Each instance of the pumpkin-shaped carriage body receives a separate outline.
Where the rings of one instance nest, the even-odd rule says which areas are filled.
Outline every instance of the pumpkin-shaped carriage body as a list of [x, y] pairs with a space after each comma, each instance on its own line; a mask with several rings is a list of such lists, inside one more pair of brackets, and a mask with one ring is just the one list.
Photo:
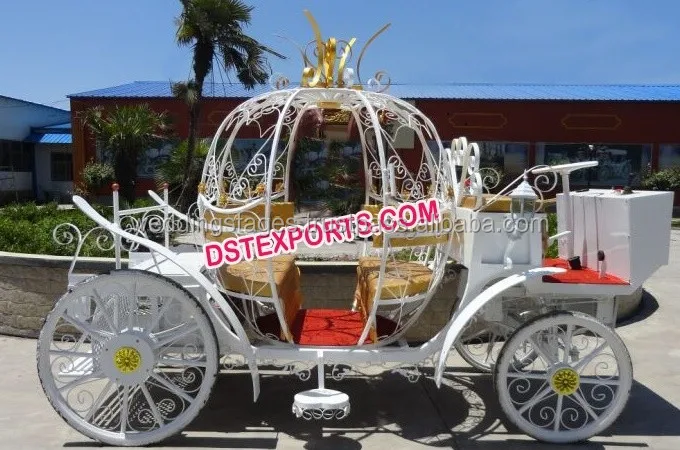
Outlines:
[[[453, 202], [451, 175], [444, 150], [430, 121], [409, 103], [382, 93], [348, 89], [300, 88], [278, 91], [251, 99], [234, 110], [221, 125], [208, 154], [200, 187], [198, 206], [206, 225], [208, 267], [214, 268], [214, 278], [228, 298], [238, 300], [235, 307], [243, 316], [247, 325], [260, 339], [291, 344], [325, 346], [382, 346], [395, 341], [417, 320], [443, 277], [454, 235], [451, 231], [450, 213]], [[295, 155], [306, 117], [317, 110], [325, 114], [345, 115], [360, 143], [363, 166], [363, 206], [340, 217], [294, 219], [295, 205], [292, 198]], [[315, 299], [302, 299], [300, 272], [296, 266], [295, 255], [299, 247], [331, 246], [346, 242], [359, 243], [361, 255], [358, 259], [355, 298], [348, 298], [344, 309], [328, 310], [305, 307]], [[399, 136], [408, 133], [415, 135], [424, 149], [415, 165], [408, 168], [394, 145]], [[257, 129], [261, 139], [259, 148], [244, 160], [233, 143], [248, 129]], [[429, 150], [428, 140], [440, 144], [437, 153]], [[319, 322], [327, 322], [328, 326], [320, 328]]]

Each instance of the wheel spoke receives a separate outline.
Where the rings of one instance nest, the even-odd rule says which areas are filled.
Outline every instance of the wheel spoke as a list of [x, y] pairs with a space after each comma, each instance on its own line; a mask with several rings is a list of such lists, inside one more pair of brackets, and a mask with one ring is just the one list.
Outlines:
[[82, 352], [66, 350], [56, 350], [50, 349], [49, 351], [50, 355], [61, 356], [59, 357], [80, 358], [93, 358], [93, 353], [89, 352]]
[[553, 426], [553, 430], [556, 432], [559, 431], [560, 421], [561, 423], [561, 417], [560, 417], [562, 410], [563, 397], [562, 395], [558, 395], [557, 403], [555, 411], [555, 417]]
[[129, 386], [124, 386], [122, 396], [123, 394], [120, 415], [120, 432], [125, 435], [127, 426], [129, 403]]
[[113, 321], [115, 328], [116, 329], [120, 329], [120, 299], [114, 299], [113, 302], [114, 307], [113, 316]]
[[529, 338], [532, 344], [533, 349], [538, 353], [540, 357], [544, 359], [548, 365], [553, 365], [557, 363], [557, 361], [553, 358], [548, 356], [548, 355], [545, 351], [539, 344], [537, 340], [536, 340], [534, 336], [532, 336]]
[[109, 380], [103, 390], [99, 394], [85, 418], [85, 421], [91, 423], [95, 416], [97, 411], [106, 397], [113, 383], [113, 380]]
[[94, 296], [92, 298], [96, 305], [97, 309], [95, 312], [95, 314], [98, 309], [100, 311], [111, 331], [111, 332], [115, 333], [118, 331], [115, 327], [109, 316], [106, 312], [106, 310], [102, 302], [103, 300], [97, 289], [93, 289]]
[[156, 364], [164, 364], [177, 366], [188, 367], [206, 367], [207, 363], [205, 361], [199, 360], [186, 359], [178, 358], [160, 358]]
[[527, 410], [532, 407], [539, 402], [548, 397], [548, 395], [552, 392], [552, 388], [549, 386], [544, 389], [535, 395], [532, 399], [528, 401], [524, 404], [522, 406], [517, 412], [521, 415]]
[[620, 380], [612, 378], [610, 379], [605, 378], [589, 377], [585, 377], [581, 376], [579, 382], [582, 384], [595, 384], [611, 386], [620, 386]]
[[120, 386], [116, 386], [115, 393], [115, 405], [111, 404], [104, 410], [102, 414], [95, 418], [94, 417], [93, 425], [97, 426], [101, 426], [109, 421], [111, 421], [115, 415], [120, 414], [120, 407], [122, 400], [121, 394], [122, 390]]
[[568, 363], [570, 354], [572, 337], [574, 328], [574, 325], [570, 323], [567, 327], [563, 340], [564, 344], [564, 348], [563, 363]]
[[184, 324], [178, 326], [168, 330], [158, 333], [151, 335], [159, 341], [155, 345], [156, 349], [160, 348], [168, 344], [194, 332], [198, 330], [198, 325], [194, 323], [190, 325]]
[[574, 392], [573, 396], [582, 408], [595, 420], [597, 420], [599, 416], [596, 414], [584, 398], [581, 396], [579, 392]]
[[[521, 368], [529, 364], [535, 360], [537, 356], [537, 352], [536, 351], [532, 349], [531, 351], [526, 354], [520, 359], [518, 361], [515, 357], [515, 362], [514, 364], [519, 368]], [[525, 350], [527, 349], [522, 349]]]
[[588, 364], [604, 350], [608, 345], [607, 340], [597, 347], [589, 354], [584, 358], [576, 362], [572, 367], [574, 370], [579, 371], [579, 369], [583, 369]]
[[170, 392], [182, 398], [186, 401], [190, 403], [194, 402], [194, 398], [187, 394], [187, 393], [170, 381], [166, 380], [163, 376], [154, 372], [150, 374], [152, 378], [161, 384], [161, 386]]
[[159, 427], [162, 427], [165, 423], [162, 416], [159, 411], [155, 402], [152, 398], [148, 389], [144, 383], [140, 384], [140, 388], [150, 408], [155, 420]]
[[128, 312], [127, 325], [128, 329], [133, 329], [134, 325], [133, 321], [136, 316], [133, 311], [138, 308], [137, 298], [136, 294], [137, 290], [137, 284], [138, 282], [136, 276], [133, 281], [132, 290], [132, 294], [131, 299], [130, 308]]
[[71, 381], [60, 387], [57, 389], [61, 392], [68, 390], [74, 387], [84, 383], [98, 379], [104, 378], [104, 374], [100, 371], [96, 371], [98, 372], [91, 373], [83, 376]]
[[549, 377], [547, 373], [543, 373], [521, 372], [508, 372], [507, 375], [508, 378], [521, 378], [528, 379], [547, 380]]
[[165, 303], [164, 303], [158, 311], [151, 324], [148, 330], [148, 332], [153, 332], [153, 331], [159, 324], [161, 319], [165, 313], [169, 308], [169, 307], [173, 302], [173, 298], [171, 298]]
[[94, 339], [102, 340], [103, 339], [107, 339], [113, 335], [112, 333], [108, 333], [103, 330], [97, 330], [88, 324], [69, 315], [65, 313], [60, 316], [72, 325], [81, 330], [81, 332], [85, 333], [89, 335]]

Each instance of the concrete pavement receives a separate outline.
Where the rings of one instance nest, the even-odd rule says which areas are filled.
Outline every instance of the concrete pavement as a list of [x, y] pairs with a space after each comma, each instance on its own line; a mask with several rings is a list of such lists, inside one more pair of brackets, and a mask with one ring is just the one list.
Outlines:
[[[672, 450], [680, 449], [680, 304], [680, 230], [673, 230], [670, 265], [659, 270], [645, 285], [647, 292], [640, 315], [617, 328], [630, 350], [633, 360], [635, 379], [629, 403], [617, 422], [602, 435], [578, 445], [550, 445], [537, 442], [508, 426], [498, 405], [489, 376], [476, 374], [456, 357], [451, 362], [457, 369], [448, 375], [445, 385], [439, 391], [428, 377], [414, 384], [394, 373], [379, 378], [353, 379], [326, 383], [351, 395], [352, 413], [341, 422], [309, 423], [294, 418], [290, 411], [293, 394], [311, 386], [312, 382], [303, 382], [294, 377], [270, 375], [263, 378], [260, 400], [253, 405], [249, 377], [245, 375], [221, 375], [207, 406], [186, 432], [163, 443], [159, 448], [354, 449], [440, 448], [505, 450], [514, 449], [636, 449]], [[41, 390], [35, 368], [35, 340], [0, 337], [0, 449], [100, 448], [98, 444], [74, 431], [62, 421], [49, 405]]]

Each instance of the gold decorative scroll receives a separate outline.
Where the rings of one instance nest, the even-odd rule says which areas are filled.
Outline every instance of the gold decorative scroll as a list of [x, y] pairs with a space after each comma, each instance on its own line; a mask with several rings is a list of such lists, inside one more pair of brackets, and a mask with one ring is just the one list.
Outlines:
[[319, 26], [311, 13], [307, 10], [304, 11], [312, 27], [314, 33], [317, 46], [317, 56], [318, 60], [316, 69], [314, 68], [306, 67], [303, 71], [303, 75], [302, 86], [317, 87], [320, 81], [326, 59], [325, 54], [325, 50]]
[[360, 84], [361, 82], [360, 71], [360, 67], [362, 59], [366, 50], [371, 43], [381, 34], [388, 29], [391, 25], [391, 23], [388, 23], [375, 33], [367, 42], [360, 53], [359, 57], [357, 61], [357, 77]]
[[[361, 80], [359, 73], [360, 64], [367, 47], [383, 32], [391, 25], [387, 24], [371, 37], [361, 51], [357, 64], [357, 78], [360, 82], [351, 86], [346, 86], [345, 75], [353, 46], [356, 42], [356, 38], [352, 38], [348, 41], [341, 40], [331, 37], [324, 41], [319, 25], [310, 11], [304, 10], [305, 15], [310, 23], [313, 31], [316, 57], [316, 66], [313, 65], [309, 57], [300, 47], [296, 45], [302, 56], [305, 66], [303, 70], [301, 83], [301, 87], [323, 87], [327, 88], [334, 87], [350, 87], [356, 89], [362, 89]], [[344, 45], [341, 57], [337, 53], [337, 47]]]
[[356, 42], [356, 38], [352, 38], [346, 45], [338, 67], [338, 86], [343, 88], [344, 84], [344, 74], [345, 68], [348, 58], [351, 53], [351, 49], [352, 45]]

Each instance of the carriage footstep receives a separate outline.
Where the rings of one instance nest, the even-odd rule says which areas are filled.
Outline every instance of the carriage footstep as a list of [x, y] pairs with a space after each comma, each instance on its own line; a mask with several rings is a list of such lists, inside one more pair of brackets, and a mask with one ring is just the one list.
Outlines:
[[343, 419], [349, 415], [350, 411], [349, 395], [336, 390], [321, 388], [316, 388], [295, 394], [292, 409], [293, 414], [298, 418], [302, 418], [306, 420], [320, 420]]

